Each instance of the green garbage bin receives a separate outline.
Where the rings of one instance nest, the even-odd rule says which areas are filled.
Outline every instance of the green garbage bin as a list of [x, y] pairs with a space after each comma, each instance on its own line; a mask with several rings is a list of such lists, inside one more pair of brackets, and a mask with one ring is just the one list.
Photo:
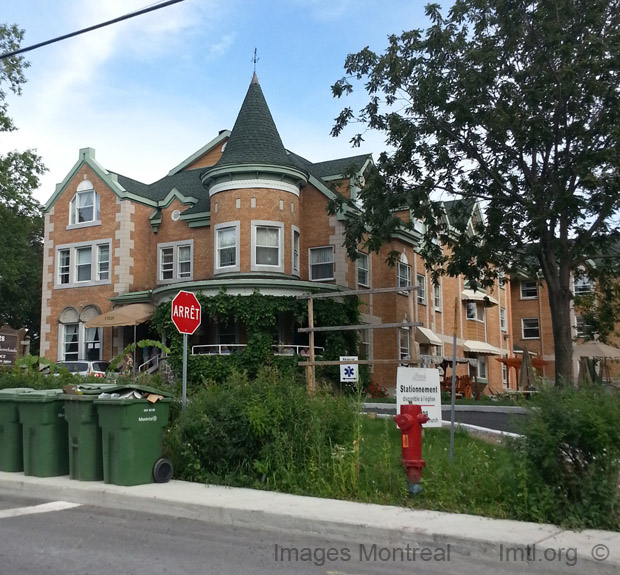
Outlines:
[[74, 393], [63, 395], [64, 404], [64, 416], [68, 424], [69, 475], [71, 479], [83, 481], [95, 481], [103, 479], [102, 433], [99, 426], [96, 408], [94, 402], [100, 394], [119, 387], [114, 384], [82, 384], [75, 388]]
[[0, 391], [0, 471], [11, 472], [16, 472], [23, 471], [23, 447], [22, 426], [19, 419], [19, 413], [16, 401], [19, 395], [33, 391], [32, 388], [7, 388]]
[[23, 452], [24, 474], [30, 476], [47, 477], [65, 475], [69, 473], [68, 456], [68, 440], [67, 423], [64, 417], [64, 409], [63, 392], [60, 388], [53, 390], [39, 390], [21, 394], [17, 399], [20, 421], [23, 427]]
[[[104, 482], [126, 486], [168, 481], [172, 474], [172, 467], [169, 461], [162, 458], [163, 430], [167, 426], [171, 399], [167, 396], [152, 404], [146, 399], [134, 398], [99, 399], [95, 401], [100, 425], [102, 429]], [[161, 391], [135, 386], [136, 391], [150, 391], [155, 394], [164, 395]]]

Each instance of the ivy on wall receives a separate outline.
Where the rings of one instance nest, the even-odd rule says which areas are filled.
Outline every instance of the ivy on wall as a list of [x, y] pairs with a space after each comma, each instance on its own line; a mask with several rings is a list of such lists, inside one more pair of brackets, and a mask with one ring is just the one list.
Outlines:
[[[188, 385], [197, 385], [203, 380], [224, 381], [233, 369], [247, 371], [252, 378], [262, 365], [277, 365], [281, 368], [295, 368], [300, 358], [274, 356], [272, 352], [273, 336], [277, 329], [278, 317], [282, 314], [290, 315], [298, 325], [307, 325], [307, 300], [290, 297], [265, 295], [255, 291], [251, 296], [230, 295], [223, 291], [215, 296], [196, 295], [202, 307], [202, 325], [208, 322], [239, 323], [245, 326], [248, 346], [240, 352], [226, 356], [188, 356]], [[314, 301], [314, 323], [316, 327], [359, 324], [359, 299], [353, 295], [337, 299], [318, 299]], [[171, 351], [170, 363], [179, 374], [182, 362], [182, 339], [171, 319], [171, 301], [159, 305], [151, 321], [151, 326], [160, 333], [166, 333]], [[355, 331], [340, 331], [324, 333], [323, 359], [337, 359], [341, 355], [354, 354], [357, 349], [357, 335]], [[317, 370], [318, 375], [336, 381], [339, 375], [338, 366], [330, 366]]]

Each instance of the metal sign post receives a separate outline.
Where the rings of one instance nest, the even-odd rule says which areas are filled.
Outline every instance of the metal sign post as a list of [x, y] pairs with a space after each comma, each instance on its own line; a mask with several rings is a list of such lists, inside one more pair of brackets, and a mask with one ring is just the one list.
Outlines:
[[184, 412], [186, 408], [187, 384], [187, 343], [188, 337], [187, 333], [183, 333], [183, 356], [182, 379], [182, 411]]
[[201, 307], [196, 297], [192, 292], [180, 291], [172, 301], [171, 310], [171, 318], [179, 332], [183, 334], [183, 363], [182, 386], [182, 410], [185, 411], [186, 406], [187, 384], [187, 342], [188, 335], [192, 335], [201, 323]]

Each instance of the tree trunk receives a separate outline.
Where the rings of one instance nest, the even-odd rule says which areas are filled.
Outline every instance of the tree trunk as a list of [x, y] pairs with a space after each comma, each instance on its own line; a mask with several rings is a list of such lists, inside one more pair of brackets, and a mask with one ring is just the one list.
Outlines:
[[554, 342], [555, 366], [555, 384], [561, 386], [571, 384], [573, 380], [572, 366], [573, 346], [571, 316], [571, 307], [572, 293], [570, 289], [570, 268], [561, 264], [554, 277], [545, 278], [548, 292]]

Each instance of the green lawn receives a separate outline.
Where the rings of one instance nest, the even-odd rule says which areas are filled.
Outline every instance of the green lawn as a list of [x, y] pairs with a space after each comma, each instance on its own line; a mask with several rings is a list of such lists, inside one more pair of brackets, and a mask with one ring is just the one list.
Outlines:
[[425, 430], [423, 441], [423, 457], [426, 462], [422, 480], [423, 492], [414, 496], [407, 494], [405, 473], [400, 463], [401, 453], [401, 434], [392, 419], [361, 418], [360, 462], [361, 466], [360, 478], [362, 499], [368, 501], [444, 511], [475, 514], [504, 518], [510, 515], [506, 499], [509, 495], [500, 478], [510, 471], [507, 450], [501, 445], [493, 445], [457, 429], [455, 433], [453, 464], [449, 460], [449, 430], [436, 428]]

